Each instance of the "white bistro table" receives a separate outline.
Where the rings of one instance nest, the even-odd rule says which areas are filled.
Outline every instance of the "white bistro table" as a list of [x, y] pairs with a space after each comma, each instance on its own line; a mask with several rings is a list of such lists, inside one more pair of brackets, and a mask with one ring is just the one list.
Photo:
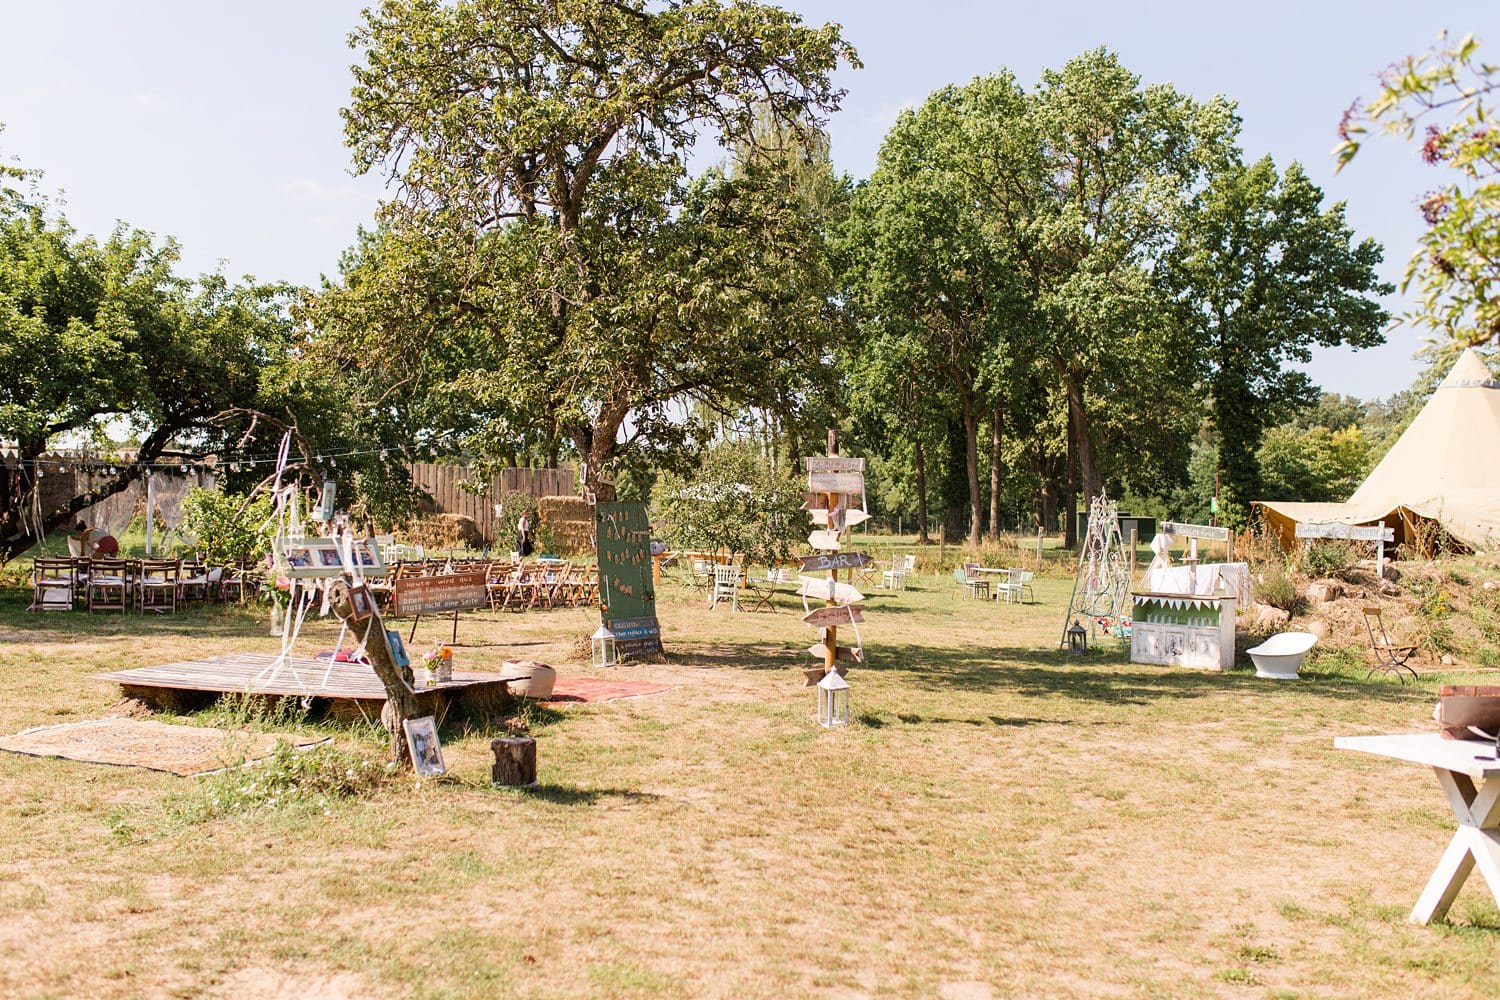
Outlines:
[[1500, 761], [1494, 759], [1494, 743], [1447, 739], [1436, 733], [1335, 738], [1334, 746], [1339, 749], [1356, 751], [1433, 767], [1459, 826], [1408, 919], [1422, 925], [1444, 917], [1476, 864], [1496, 901], [1500, 906]]

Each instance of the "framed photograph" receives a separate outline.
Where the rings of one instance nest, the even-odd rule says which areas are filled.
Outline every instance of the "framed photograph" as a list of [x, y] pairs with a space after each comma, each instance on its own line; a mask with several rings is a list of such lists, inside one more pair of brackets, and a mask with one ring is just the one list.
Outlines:
[[424, 777], [436, 777], [446, 773], [446, 766], [444, 762], [434, 719], [430, 716], [414, 719], [404, 719], [403, 725], [411, 756], [417, 774]]
[[285, 550], [285, 557], [287, 565], [294, 569], [306, 569], [314, 567], [313, 561], [312, 550], [305, 547], [290, 547]]
[[349, 588], [349, 598], [352, 610], [352, 621], [362, 621], [368, 619], [375, 611], [375, 600], [373, 595], [366, 586], [360, 585]]
[[324, 567], [341, 568], [340, 553], [336, 547], [326, 547], [320, 546], [315, 550], [317, 555], [319, 565]]
[[410, 663], [409, 658], [405, 650], [403, 641], [399, 630], [387, 630], [387, 638], [393, 661], [399, 667], [408, 667]]

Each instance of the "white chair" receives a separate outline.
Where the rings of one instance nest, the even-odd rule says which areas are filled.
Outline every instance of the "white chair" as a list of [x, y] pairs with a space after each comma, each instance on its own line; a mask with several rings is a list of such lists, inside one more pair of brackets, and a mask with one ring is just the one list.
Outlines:
[[715, 565], [713, 571], [713, 583], [710, 598], [710, 609], [716, 608], [719, 601], [727, 599], [730, 603], [732, 611], [738, 611], [739, 582], [740, 576], [739, 566], [732, 565]]
[[1019, 579], [1021, 571], [1017, 570], [1006, 569], [1003, 576], [996, 579], [992, 585], [993, 595], [996, 600], [1004, 599], [1007, 604], [1019, 599], [1020, 589]]
[[892, 559], [892, 568], [882, 571], [881, 589], [896, 590], [906, 590], [906, 569], [905, 560], [899, 556]]

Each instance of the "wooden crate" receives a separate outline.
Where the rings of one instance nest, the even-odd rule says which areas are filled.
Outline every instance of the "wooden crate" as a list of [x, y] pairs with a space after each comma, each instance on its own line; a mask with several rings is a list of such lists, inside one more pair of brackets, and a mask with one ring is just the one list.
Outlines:
[[1440, 688], [1438, 720], [1443, 738], [1480, 740], [1478, 736], [1467, 728], [1472, 725], [1493, 735], [1500, 727], [1500, 686], [1492, 685], [1480, 686], [1444, 685]]

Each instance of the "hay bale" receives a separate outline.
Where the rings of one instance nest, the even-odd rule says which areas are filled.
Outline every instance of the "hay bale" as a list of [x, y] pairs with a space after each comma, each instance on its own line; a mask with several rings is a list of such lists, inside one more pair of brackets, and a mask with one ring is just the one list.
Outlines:
[[586, 500], [582, 497], [568, 496], [549, 496], [537, 498], [537, 507], [539, 518], [543, 523], [581, 522], [593, 522], [593, 512]]
[[415, 520], [406, 532], [413, 543], [436, 549], [470, 548], [477, 549], [484, 547], [485, 539], [475, 519], [466, 515], [452, 514], [437, 514]]

